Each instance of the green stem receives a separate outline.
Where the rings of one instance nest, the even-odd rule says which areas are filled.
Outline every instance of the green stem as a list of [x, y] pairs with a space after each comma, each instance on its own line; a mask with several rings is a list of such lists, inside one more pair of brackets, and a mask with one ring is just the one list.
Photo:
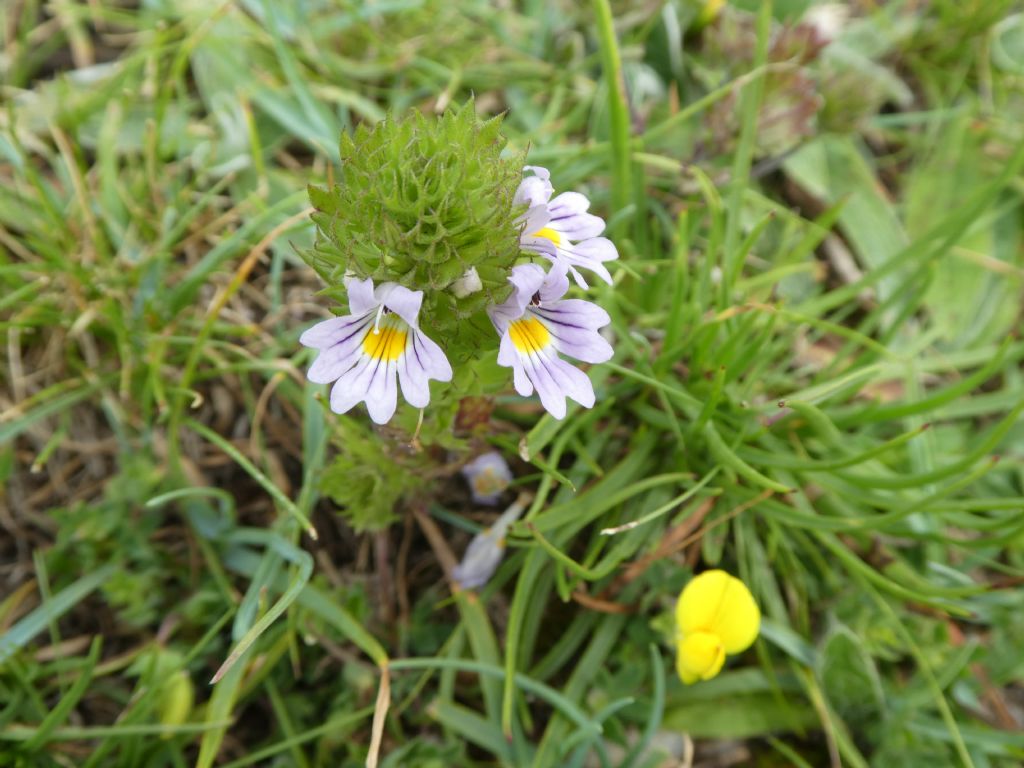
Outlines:
[[593, 7], [596, 15], [602, 67], [607, 87], [611, 134], [611, 154], [613, 185], [611, 192], [612, 205], [616, 212], [628, 206], [631, 189], [630, 120], [620, 55], [615, 33], [609, 0], [593, 0]]

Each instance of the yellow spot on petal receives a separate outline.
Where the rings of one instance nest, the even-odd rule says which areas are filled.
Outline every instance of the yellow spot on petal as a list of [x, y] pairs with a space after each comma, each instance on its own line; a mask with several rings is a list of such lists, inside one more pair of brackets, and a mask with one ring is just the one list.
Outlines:
[[550, 339], [550, 334], [546, 327], [536, 318], [531, 316], [527, 316], [510, 323], [509, 330], [511, 340], [517, 351], [528, 354], [539, 351], [547, 347]]
[[679, 645], [677, 656], [677, 671], [683, 682], [688, 684], [701, 680], [707, 680], [718, 674], [724, 664], [725, 656], [725, 650], [719, 637], [711, 633], [697, 632], [683, 638]]
[[738, 579], [721, 570], [712, 570], [703, 573], [692, 580], [682, 592], [676, 606], [676, 617], [677, 629], [684, 639], [698, 632], [713, 634], [719, 638], [727, 654], [740, 653], [751, 645], [757, 637], [760, 623], [760, 612], [748, 588]]
[[556, 247], [561, 245], [561, 234], [557, 231], [548, 227], [545, 227], [532, 234], [533, 237], [541, 237], [550, 240]]
[[404, 352], [406, 345], [407, 335], [406, 331], [392, 323], [385, 321], [377, 328], [368, 333], [363, 341], [363, 351], [373, 359], [388, 362], [396, 361]]

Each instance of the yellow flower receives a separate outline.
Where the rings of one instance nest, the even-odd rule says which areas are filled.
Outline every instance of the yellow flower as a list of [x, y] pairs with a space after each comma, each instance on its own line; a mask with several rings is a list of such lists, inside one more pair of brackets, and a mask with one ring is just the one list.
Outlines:
[[676, 608], [677, 646], [677, 671], [683, 682], [688, 684], [714, 677], [722, 668], [726, 655], [738, 654], [751, 646], [758, 634], [760, 622], [760, 612], [749, 589], [738, 579], [721, 570], [711, 570], [701, 574], [689, 582], [679, 597]]

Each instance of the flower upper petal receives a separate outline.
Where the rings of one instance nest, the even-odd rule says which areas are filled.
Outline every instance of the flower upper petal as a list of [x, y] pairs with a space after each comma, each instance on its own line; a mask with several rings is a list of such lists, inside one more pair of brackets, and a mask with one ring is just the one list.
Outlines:
[[554, 262], [541, 284], [536, 290], [542, 305], [558, 301], [568, 291], [569, 283], [566, 274], [569, 265], [559, 259]]
[[350, 314], [359, 315], [371, 311], [376, 310], [380, 303], [375, 295], [373, 279], [368, 278], [362, 280], [352, 277], [347, 277], [344, 281], [348, 296]]
[[534, 293], [540, 290], [546, 280], [547, 276], [543, 268], [536, 264], [523, 264], [514, 267], [508, 280], [514, 285], [518, 303], [524, 307], [528, 304]]
[[518, 222], [524, 235], [530, 235], [542, 229], [547, 225], [551, 218], [550, 214], [546, 205], [540, 204], [531, 207], [516, 220]]
[[547, 203], [553, 192], [553, 187], [550, 182], [550, 175], [547, 170], [539, 166], [526, 166], [523, 171], [532, 171], [534, 175], [525, 177], [520, 183], [513, 200], [514, 205], [527, 204], [533, 206]]
[[545, 277], [544, 270], [534, 263], [514, 266], [508, 280], [513, 284], [513, 293], [501, 304], [487, 308], [488, 314], [499, 334], [504, 334], [510, 322], [522, 316], [526, 307], [543, 282]]
[[423, 291], [413, 291], [395, 283], [384, 283], [377, 289], [376, 294], [379, 304], [383, 304], [386, 308], [394, 312], [412, 328], [418, 328], [418, 317], [423, 297]]

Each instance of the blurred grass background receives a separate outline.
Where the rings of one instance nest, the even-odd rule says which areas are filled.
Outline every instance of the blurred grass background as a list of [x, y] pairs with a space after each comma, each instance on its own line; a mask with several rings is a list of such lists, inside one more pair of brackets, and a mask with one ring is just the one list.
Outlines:
[[[1018, 766], [1024, 758], [1024, 437], [1021, 359], [1024, 25], [1020, 4], [1006, 0], [859, 2], [450, 2], [9, 0], [3, 5], [0, 108], [0, 478], [0, 764], [24, 766], [665, 766]], [[619, 246], [615, 286], [598, 294], [613, 319], [617, 358], [593, 369], [599, 404], [557, 423], [514, 398], [499, 400], [488, 433], [536, 499], [494, 580], [480, 594], [450, 593], [444, 575], [473, 532], [488, 523], [443, 460], [419, 476], [420, 499], [384, 534], [356, 535], [318, 485], [337, 423], [303, 375], [309, 361], [296, 336], [328, 311], [315, 278], [294, 253], [312, 240], [305, 186], [330, 178], [339, 132], [410, 109], [438, 113], [473, 96], [481, 115], [503, 113], [511, 144], [551, 170], [557, 188], [585, 190]], [[713, 681], [684, 688], [673, 675], [670, 607], [695, 567], [723, 566], [749, 583], [766, 616], [760, 641]], [[407, 461], [403, 437], [385, 431], [377, 441], [386, 460]]]

